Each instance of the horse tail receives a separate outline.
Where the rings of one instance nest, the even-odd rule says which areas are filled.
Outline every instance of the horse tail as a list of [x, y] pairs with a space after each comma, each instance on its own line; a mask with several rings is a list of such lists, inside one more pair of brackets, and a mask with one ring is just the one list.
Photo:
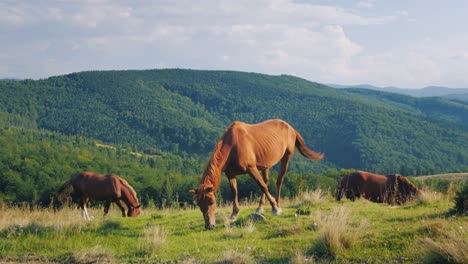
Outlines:
[[138, 206], [139, 204], [139, 202], [136, 191], [134, 189], [126, 180], [120, 177], [119, 178], [120, 180], [123, 185], [128, 188], [130, 192], [134, 198], [137, 204]]
[[71, 179], [66, 182], [58, 189], [57, 194], [57, 198], [58, 202], [62, 202], [64, 198], [66, 190], [69, 194], [69, 191], [72, 185], [72, 179]]
[[323, 158], [324, 156], [324, 154], [323, 153], [315, 152], [310, 149], [306, 146], [303, 138], [299, 133], [298, 131], [295, 131], [296, 135], [296, 139], [295, 144], [296, 147], [303, 156], [310, 159], [319, 160]]

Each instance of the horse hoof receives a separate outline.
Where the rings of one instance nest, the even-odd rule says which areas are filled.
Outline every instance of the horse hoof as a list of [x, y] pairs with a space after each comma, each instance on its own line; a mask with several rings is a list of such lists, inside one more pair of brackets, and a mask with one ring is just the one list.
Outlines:
[[233, 216], [232, 214], [229, 218], [230, 223], [231, 222], [235, 222], [237, 219], [237, 215]]
[[215, 227], [215, 225], [209, 225], [204, 227], [206, 228], [204, 229], [209, 230], [213, 230]]
[[258, 213], [263, 213], [264, 212], [264, 208], [262, 207], [258, 207], [260, 208], [257, 208], [255, 212]]
[[277, 216], [281, 214], [282, 213], [282, 209], [280, 208], [276, 209], [278, 210], [273, 210], [272, 213], [274, 216]]

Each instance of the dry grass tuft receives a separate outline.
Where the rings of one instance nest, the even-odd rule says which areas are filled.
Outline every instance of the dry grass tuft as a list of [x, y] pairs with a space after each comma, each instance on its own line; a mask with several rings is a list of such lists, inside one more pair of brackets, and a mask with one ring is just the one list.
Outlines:
[[307, 191], [302, 193], [297, 199], [299, 199], [299, 201], [298, 205], [301, 206], [309, 206], [322, 202], [326, 201], [327, 197], [327, 193], [322, 191], [321, 189], [317, 189], [311, 192]]
[[43, 209], [41, 208], [34, 208], [10, 207], [6, 210], [2, 210], [2, 214], [0, 214], [0, 231], [12, 228], [13, 227], [22, 227], [39, 226], [43, 228], [49, 228], [66, 233], [79, 233], [84, 226], [94, 223], [93, 221], [86, 221], [82, 218], [78, 209], [66, 208], [56, 211], [50, 208]]
[[295, 198], [296, 208], [297, 208], [296, 213], [295, 211], [296, 216], [303, 215], [311, 215], [314, 210], [313, 208], [320, 204], [321, 204], [325, 203], [328, 199], [328, 193], [324, 192], [320, 189], [317, 189], [311, 192], [307, 191]]
[[230, 225], [233, 223], [232, 220], [229, 219], [229, 217], [225, 217], [224, 220], [224, 235], [227, 237], [239, 237], [240, 235], [236, 228], [237, 227]]
[[145, 254], [147, 255], [151, 255], [160, 251], [166, 245], [166, 241], [168, 236], [168, 231], [167, 231], [162, 227], [158, 225], [154, 226], [152, 226], [145, 228], [144, 232], [144, 236], [140, 244], [140, 251]]
[[294, 235], [298, 235], [304, 232], [303, 226], [296, 223], [294, 224], [290, 224], [292, 225], [278, 227], [277, 229], [272, 236], [273, 237], [285, 237]]
[[292, 258], [289, 263], [292, 264], [298, 264], [309, 263], [313, 264], [316, 263], [315, 259], [312, 257], [307, 256], [301, 251], [296, 251], [296, 253]]
[[468, 263], [468, 240], [466, 234], [466, 230], [461, 226], [459, 227], [454, 227], [447, 230], [435, 241], [431, 238], [426, 237], [419, 240], [425, 253], [423, 260], [424, 263]]
[[255, 224], [254, 220], [250, 219], [249, 219], [245, 221], [242, 226], [244, 231], [247, 233], [252, 233], [254, 232], [256, 228], [255, 229]]
[[223, 252], [223, 258], [215, 263], [222, 264], [246, 264], [255, 263], [254, 259], [249, 253], [250, 250], [248, 249], [244, 252], [240, 252], [237, 250], [233, 249], [229, 249], [229, 250]]
[[440, 200], [444, 198], [444, 194], [432, 190], [427, 187], [426, 187], [424, 188], [423, 188], [422, 192], [419, 196], [418, 201], [417, 199], [416, 205], [426, 205], [435, 201], [436, 201]]
[[100, 245], [96, 245], [95, 247], [84, 250], [79, 251], [75, 253], [71, 256], [71, 258], [66, 260], [67, 263], [105, 263], [103, 264], [112, 263], [118, 263], [118, 262], [112, 255], [111, 251], [105, 248]]
[[320, 257], [331, 258], [335, 258], [335, 257], [339, 251], [350, 248], [353, 242], [359, 239], [361, 232], [368, 224], [367, 222], [363, 222], [352, 232], [350, 228], [350, 210], [343, 206], [341, 206], [333, 210], [329, 216], [323, 217], [319, 212], [317, 217], [316, 217], [313, 225], [318, 229], [319, 235], [312, 248], [314, 253], [315, 254]]

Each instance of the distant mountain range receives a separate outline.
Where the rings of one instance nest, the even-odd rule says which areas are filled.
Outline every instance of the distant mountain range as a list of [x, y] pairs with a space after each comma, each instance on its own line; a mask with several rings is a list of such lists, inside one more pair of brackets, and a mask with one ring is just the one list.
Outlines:
[[326, 84], [329, 86], [335, 88], [343, 89], [352, 88], [358, 88], [383, 91], [407, 95], [418, 97], [432, 97], [436, 96], [451, 99], [455, 99], [459, 100], [468, 101], [468, 88], [451, 88], [439, 86], [430, 86], [419, 89], [402, 88], [390, 86], [388, 87], [379, 87], [367, 84], [352, 85], [348, 85]]

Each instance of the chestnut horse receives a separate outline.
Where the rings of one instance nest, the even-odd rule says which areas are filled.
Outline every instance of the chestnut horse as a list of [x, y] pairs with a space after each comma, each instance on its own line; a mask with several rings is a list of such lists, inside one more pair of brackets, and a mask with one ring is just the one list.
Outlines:
[[[323, 154], [314, 152], [306, 146], [302, 137], [296, 130], [287, 123], [281, 120], [275, 119], [256, 124], [248, 124], [236, 121], [228, 127], [217, 144], [203, 174], [200, 186], [197, 190], [190, 191], [195, 194], [195, 200], [203, 215], [206, 229], [213, 229], [215, 225], [215, 212], [216, 202], [215, 193], [220, 185], [222, 171], [227, 175], [233, 197], [233, 209], [230, 218], [233, 222], [238, 215], [239, 207], [236, 176], [248, 173], [259, 186], [262, 192], [257, 212], [262, 212], [266, 197], [271, 204], [273, 214], [278, 216], [281, 212], [280, 203], [280, 194], [285, 174], [288, 168], [288, 163], [291, 158], [296, 146], [302, 155], [310, 159], [318, 160], [323, 158]], [[270, 193], [267, 187], [269, 179], [269, 169], [281, 160], [281, 164], [276, 183], [277, 187], [276, 200]]]
[[78, 174], [61, 186], [57, 193], [58, 199], [62, 201], [65, 191], [71, 187], [73, 187], [73, 191], [81, 198], [80, 207], [82, 210], [82, 217], [88, 220], [91, 220], [86, 209], [90, 200], [104, 201], [104, 215], [107, 215], [110, 206], [112, 202], [115, 202], [122, 211], [122, 216], [125, 217], [125, 208], [122, 203], [122, 201], [127, 205], [128, 209], [127, 216], [132, 217], [138, 216], [140, 212], [140, 207], [137, 195], [133, 188], [129, 185], [127, 181], [116, 175], [103, 175], [90, 172], [83, 172]]
[[353, 201], [357, 198], [363, 197], [368, 200], [373, 202], [380, 203], [396, 204], [400, 205], [405, 203], [405, 202], [413, 199], [419, 195], [421, 191], [404, 177], [397, 174], [385, 175], [380, 175], [362, 171], [357, 171], [343, 177], [337, 187], [336, 194], [336, 198], [339, 202], [344, 194], [349, 200]]

